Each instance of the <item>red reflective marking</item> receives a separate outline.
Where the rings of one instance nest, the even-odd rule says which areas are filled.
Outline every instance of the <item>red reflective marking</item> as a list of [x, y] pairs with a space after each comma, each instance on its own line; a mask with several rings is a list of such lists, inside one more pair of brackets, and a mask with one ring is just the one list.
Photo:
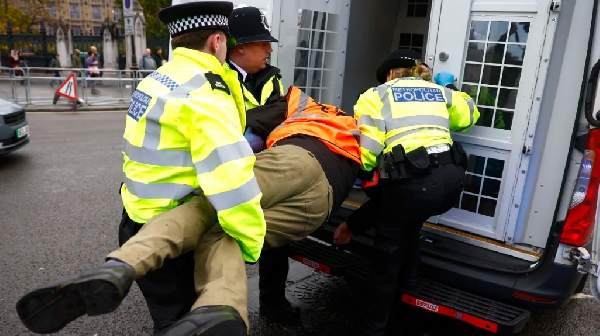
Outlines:
[[457, 319], [482, 329], [496, 334], [498, 330], [498, 326], [496, 323], [490, 322], [466, 313], [461, 312], [451, 308], [419, 299], [413, 296], [406, 294], [402, 294], [402, 302], [438, 314], [443, 315]]

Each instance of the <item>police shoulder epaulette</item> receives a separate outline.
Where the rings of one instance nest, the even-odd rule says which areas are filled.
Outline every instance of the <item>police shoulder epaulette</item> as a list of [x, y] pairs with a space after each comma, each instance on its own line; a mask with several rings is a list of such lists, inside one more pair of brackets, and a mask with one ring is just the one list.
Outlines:
[[209, 72], [204, 75], [210, 84], [213, 90], [221, 90], [227, 93], [228, 94], [230, 94], [230, 91], [227, 85], [224, 81], [220, 75], [210, 72]]

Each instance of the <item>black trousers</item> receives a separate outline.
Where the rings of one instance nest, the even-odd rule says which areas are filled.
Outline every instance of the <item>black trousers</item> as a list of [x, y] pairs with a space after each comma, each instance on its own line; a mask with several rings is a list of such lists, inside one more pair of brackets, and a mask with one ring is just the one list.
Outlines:
[[287, 278], [289, 270], [289, 244], [278, 248], [263, 250], [259, 261], [259, 297], [261, 302], [273, 303], [282, 302], [285, 298], [285, 290]]
[[[194, 251], [190, 251], [174, 259], [166, 259], [160, 269], [148, 272], [145, 276], [136, 281], [146, 301], [150, 313], [154, 323], [154, 333], [170, 326], [190, 311], [197, 298], [194, 282]], [[119, 230], [119, 246], [121, 246], [141, 229], [142, 225], [135, 222], [130, 219], [124, 210]]]
[[395, 296], [400, 271], [405, 262], [415, 265], [420, 264], [419, 241], [419, 233], [424, 222], [430, 217], [443, 214], [451, 209], [462, 192], [465, 172], [461, 166], [450, 164], [433, 168], [432, 173], [426, 177], [414, 178], [405, 182], [393, 182], [385, 179], [380, 182], [380, 192], [378, 216], [375, 227], [376, 232], [375, 241], [375, 254], [372, 266], [369, 288], [360, 300], [359, 313], [356, 320], [358, 324], [356, 329], [359, 335], [384, 335], [391, 306]]

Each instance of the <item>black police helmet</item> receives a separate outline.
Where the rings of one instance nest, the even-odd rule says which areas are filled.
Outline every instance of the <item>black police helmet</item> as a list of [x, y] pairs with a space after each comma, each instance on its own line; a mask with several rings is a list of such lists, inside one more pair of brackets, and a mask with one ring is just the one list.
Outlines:
[[229, 19], [229, 25], [230, 33], [236, 41], [228, 47], [231, 47], [237, 45], [258, 42], [279, 42], [271, 34], [271, 30], [266, 17], [258, 8], [246, 6], [233, 9]]

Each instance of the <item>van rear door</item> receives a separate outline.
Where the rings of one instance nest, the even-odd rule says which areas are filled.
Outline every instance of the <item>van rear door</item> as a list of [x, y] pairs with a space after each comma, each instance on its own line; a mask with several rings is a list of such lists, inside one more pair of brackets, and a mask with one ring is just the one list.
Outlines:
[[535, 126], [540, 108], [540, 96], [543, 89], [548, 62], [541, 55], [550, 48], [554, 39], [554, 30], [559, 12], [550, 10], [551, 0], [533, 0], [511, 1], [508, 5], [505, 0], [453, 0], [433, 2], [427, 47], [426, 62], [432, 66], [434, 75], [442, 71], [448, 71], [456, 75], [459, 88], [473, 97], [481, 114], [476, 126], [467, 132], [453, 134], [454, 139], [461, 142], [469, 154], [469, 163], [465, 187], [461, 199], [451, 211], [428, 221], [497, 240], [512, 245], [524, 182], [535, 133]]

